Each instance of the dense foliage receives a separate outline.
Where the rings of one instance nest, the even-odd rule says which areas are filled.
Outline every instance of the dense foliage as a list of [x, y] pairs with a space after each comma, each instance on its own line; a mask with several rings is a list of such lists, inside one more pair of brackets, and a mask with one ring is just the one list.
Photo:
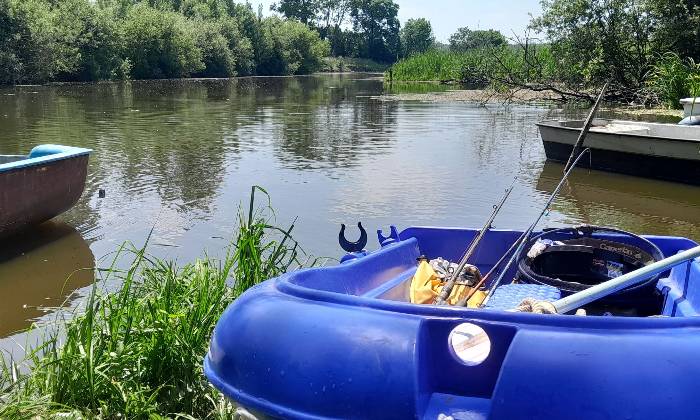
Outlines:
[[426, 19], [422, 18], [416, 19], [409, 19], [401, 29], [400, 33], [403, 56], [409, 56], [418, 53], [422, 53], [434, 47], [435, 43], [435, 39], [430, 22]]
[[391, 73], [396, 80], [456, 80], [468, 82], [479, 80], [498, 88], [546, 90], [560, 94], [563, 99], [592, 98], [597, 90], [606, 82], [611, 82], [607, 97], [612, 100], [679, 107], [678, 99], [697, 92], [700, 56], [700, 0], [542, 0], [543, 14], [530, 22], [530, 29], [541, 39], [513, 39], [508, 47], [504, 35], [492, 30], [478, 31], [462, 28], [450, 37], [450, 50], [455, 54], [433, 53], [411, 57], [395, 65]]
[[25, 83], [39, 83], [49, 81], [84, 81], [125, 78], [218, 77], [257, 74], [287, 75], [313, 72], [320, 68], [322, 58], [329, 53], [328, 43], [322, 39], [317, 31], [303, 24], [272, 17], [264, 18], [254, 12], [249, 4], [242, 4], [229, 0], [61, 0], [0, 0], [0, 84]]
[[449, 46], [452, 51], [461, 52], [473, 49], [497, 47], [508, 44], [505, 36], [498, 31], [489, 29], [490, 30], [472, 30], [466, 27], [463, 27], [458, 29], [455, 33], [450, 36], [449, 41]]
[[[700, 22], [700, 0], [593, 0], [572, 2], [563, 0], [542, 0], [544, 14], [532, 21], [531, 27], [546, 36], [557, 59], [557, 79], [570, 86], [591, 87], [599, 86], [605, 81], [611, 81], [623, 99], [643, 102], [658, 101], [677, 107], [679, 98], [690, 94], [688, 77], [692, 66], [687, 66], [688, 60], [700, 60], [699, 26]], [[669, 89], [668, 81], [661, 83], [658, 75], [669, 71], [681, 72], [663, 76], [673, 79], [684, 78], [683, 89]], [[671, 66], [673, 60], [669, 61], [669, 54], [679, 57], [683, 65]]]
[[297, 20], [317, 30], [330, 44], [331, 55], [370, 59], [381, 62], [390, 63], [394, 62], [401, 52], [400, 25], [397, 17], [399, 6], [392, 0], [280, 0], [271, 7], [286, 18]]

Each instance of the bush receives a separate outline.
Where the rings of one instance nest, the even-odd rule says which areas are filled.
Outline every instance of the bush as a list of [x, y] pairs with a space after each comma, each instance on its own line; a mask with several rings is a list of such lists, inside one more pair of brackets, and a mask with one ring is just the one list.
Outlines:
[[262, 21], [260, 49], [258, 56], [258, 74], [264, 75], [281, 74], [285, 75], [302, 74], [308, 74], [321, 69], [323, 57], [329, 54], [330, 50], [327, 42], [321, 40], [318, 33], [299, 22], [280, 19], [276, 17], [268, 17]]
[[198, 37], [196, 31], [196, 25], [178, 13], [154, 9], [144, 4], [139, 4], [128, 10], [124, 24], [124, 46], [126, 55], [132, 66], [131, 74], [134, 78], [143, 79], [187, 77], [204, 69], [202, 50], [197, 45]]
[[[230, 42], [224, 34], [224, 24], [220, 21], [205, 21], [198, 18], [194, 23], [195, 31], [197, 38], [197, 47], [201, 50], [204, 67], [201, 71], [195, 73], [195, 76], [202, 77], [230, 77], [237, 75], [236, 66], [237, 58], [235, 54], [231, 49]], [[236, 29], [234, 26], [233, 30], [235, 33]], [[233, 38], [237, 35], [232, 34]]]
[[85, 0], [67, 0], [59, 3], [52, 16], [52, 23], [57, 32], [59, 51], [56, 64], [58, 74], [56, 78], [60, 80], [93, 81], [120, 77], [123, 72], [123, 61], [120, 57], [121, 35], [110, 10], [97, 8]]
[[700, 79], [700, 64], [697, 64], [690, 58], [684, 60], [674, 53], [667, 53], [660, 57], [655, 64], [652, 69], [647, 80], [647, 86], [656, 97], [658, 101], [669, 108], [676, 109], [683, 108], [679, 100], [683, 98], [700, 94], [698, 87], [698, 79]]
[[55, 58], [59, 49], [50, 11], [47, 5], [39, 0], [5, 0], [0, 2], [0, 67], [0, 84], [15, 83], [40, 83], [51, 79], [58, 71]]

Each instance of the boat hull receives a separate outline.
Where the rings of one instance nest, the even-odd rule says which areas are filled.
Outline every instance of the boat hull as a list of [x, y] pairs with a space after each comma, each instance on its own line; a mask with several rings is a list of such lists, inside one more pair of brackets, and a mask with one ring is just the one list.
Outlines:
[[[217, 324], [203, 368], [210, 382], [236, 403], [273, 418], [330, 418], [433, 419], [451, 415], [454, 419], [607, 418], [692, 418], [700, 408], [695, 392], [700, 374], [700, 323], [692, 303], [697, 291], [686, 283], [689, 277], [700, 276], [700, 261], [674, 268], [663, 283], [665, 318], [550, 316], [494, 310], [482, 310], [407, 303], [405, 299], [417, 256], [459, 258], [461, 249], [478, 233], [474, 229], [409, 228], [400, 233], [401, 240], [370, 254], [333, 267], [296, 271], [250, 289], [229, 306]], [[480, 364], [462, 364], [449, 344], [450, 333], [463, 322], [480, 326], [490, 338], [490, 353]], [[508, 249], [520, 231], [488, 231], [475, 258], [483, 273]], [[667, 256], [696, 245], [684, 238], [649, 237]]]
[[[593, 129], [587, 134], [584, 147], [591, 148], [590, 157], [584, 157], [577, 166], [677, 182], [700, 185], [700, 141], [635, 135], [622, 133], [604, 133]], [[552, 124], [543, 123], [538, 124], [547, 159], [565, 163], [569, 158], [580, 131], [578, 128], [556, 126]]]
[[84, 191], [87, 169], [89, 150], [51, 146], [56, 153], [41, 154], [35, 151], [47, 150], [47, 146], [38, 146], [28, 158], [0, 166], [0, 237], [5, 237], [31, 226], [40, 224], [57, 216], [71, 208], [78, 200]]

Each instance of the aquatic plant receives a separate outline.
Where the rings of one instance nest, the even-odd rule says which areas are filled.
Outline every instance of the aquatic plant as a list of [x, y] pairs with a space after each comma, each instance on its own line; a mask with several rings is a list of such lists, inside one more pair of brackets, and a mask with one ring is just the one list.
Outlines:
[[554, 59], [548, 46], [540, 45], [526, 45], [522, 47], [516, 46], [503, 46], [491, 48], [471, 49], [460, 52], [440, 50], [431, 50], [421, 54], [414, 55], [398, 62], [385, 74], [386, 78], [396, 81], [447, 81], [458, 82], [470, 88], [480, 88], [491, 87], [497, 90], [528, 84], [534, 80], [551, 82], [555, 70]]
[[[171, 417], [194, 418], [230, 418], [234, 408], [205, 379], [202, 369], [202, 359], [207, 350], [210, 335], [221, 314], [231, 301], [252, 285], [304, 263], [299, 257], [305, 255], [290, 235], [294, 226], [284, 229], [271, 225], [274, 215], [266, 192], [261, 187], [253, 187], [248, 212], [240, 211], [238, 232], [225, 257], [218, 261], [206, 257], [178, 268], [176, 263], [148, 256], [146, 246], [137, 249], [128, 243], [119, 248], [111, 266], [98, 272], [100, 276], [79, 312], [57, 316], [56, 322], [48, 326], [41, 342], [28, 350], [24, 361], [5, 361], [0, 368], [0, 418], [41, 418], [58, 416], [73, 418], [154, 418]], [[113, 294], [102, 291], [101, 285], [117, 278], [122, 284]], [[265, 195], [269, 201], [266, 206], [258, 207], [254, 204], [256, 191]], [[120, 270], [117, 263], [127, 256], [131, 257], [128, 267]]]

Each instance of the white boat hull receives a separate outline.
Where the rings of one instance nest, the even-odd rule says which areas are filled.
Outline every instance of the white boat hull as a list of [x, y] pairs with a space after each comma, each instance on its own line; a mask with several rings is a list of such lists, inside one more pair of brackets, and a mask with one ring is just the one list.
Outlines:
[[[584, 146], [591, 149], [590, 158], [584, 158], [579, 164], [581, 166], [647, 177], [694, 184], [700, 184], [700, 127], [692, 127], [663, 124], [622, 121], [596, 120], [585, 140]], [[547, 159], [566, 162], [580, 133], [582, 121], [545, 121], [538, 124]]]

